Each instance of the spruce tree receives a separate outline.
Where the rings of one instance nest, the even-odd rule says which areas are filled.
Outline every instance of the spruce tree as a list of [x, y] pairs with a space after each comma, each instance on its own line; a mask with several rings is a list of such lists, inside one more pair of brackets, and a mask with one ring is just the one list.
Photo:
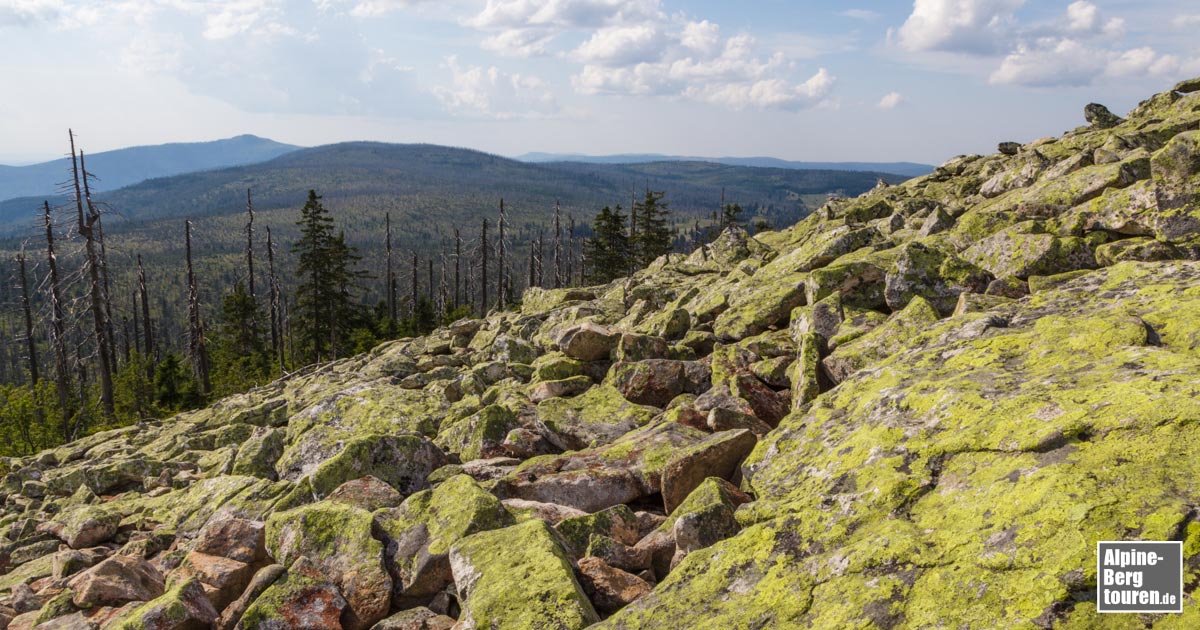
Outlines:
[[357, 292], [357, 281], [364, 277], [354, 269], [358, 258], [354, 248], [346, 244], [344, 234], [334, 234], [334, 221], [314, 190], [310, 190], [299, 221], [300, 238], [291, 249], [297, 256], [297, 332], [304, 358], [313, 363], [328, 360], [347, 350], [347, 340], [354, 321], [352, 304]]
[[622, 208], [619, 204], [614, 210], [606, 206], [596, 216], [593, 223], [593, 235], [584, 242], [584, 254], [589, 263], [587, 271], [587, 278], [590, 282], [605, 283], [626, 274], [630, 253], [630, 243], [627, 235], [626, 216], [621, 212]]
[[632, 244], [633, 256], [637, 266], [645, 267], [659, 257], [670, 252], [672, 248], [672, 235], [668, 223], [669, 209], [664, 199], [665, 193], [661, 191], [652, 191], [647, 188], [643, 200], [635, 204], [634, 210], [636, 218], [636, 237]]

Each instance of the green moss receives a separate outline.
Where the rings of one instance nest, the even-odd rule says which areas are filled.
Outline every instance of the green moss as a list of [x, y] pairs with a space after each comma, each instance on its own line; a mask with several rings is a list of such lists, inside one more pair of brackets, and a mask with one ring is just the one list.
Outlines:
[[573, 448], [583, 448], [608, 443], [628, 432], [649, 423], [660, 411], [653, 407], [637, 405], [626, 400], [617, 389], [609, 385], [601, 385], [590, 388], [582, 394], [571, 398], [552, 398], [537, 404], [537, 417], [551, 430], [565, 437]]
[[[414, 528], [423, 527], [428, 537], [426, 552], [432, 555], [445, 555], [453, 543], [464, 537], [478, 532], [509, 526], [515, 521], [498, 500], [467, 475], [460, 474], [451, 477], [433, 489], [420, 492], [409, 497], [400, 507], [380, 512], [375, 517], [377, 525], [393, 539], [398, 539]], [[417, 561], [415, 557], [395, 560], [399, 563]]]
[[461, 620], [482, 627], [574, 630], [583, 628], [598, 621], [597, 615], [575, 579], [571, 565], [549, 526], [542, 520], [532, 520], [512, 527], [475, 534], [460, 541], [452, 547], [451, 555], [457, 574], [461, 565], [464, 571], [458, 584], [459, 593], [464, 595]]

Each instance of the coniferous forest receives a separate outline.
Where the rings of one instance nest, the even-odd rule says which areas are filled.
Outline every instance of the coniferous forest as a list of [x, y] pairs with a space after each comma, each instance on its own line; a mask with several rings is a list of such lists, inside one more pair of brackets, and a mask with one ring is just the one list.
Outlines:
[[[189, 218], [158, 219], [154, 261], [144, 261], [137, 245], [145, 244], [145, 232], [119, 230], [105, 238], [105, 225], [126, 219], [122, 207], [97, 200], [90, 190], [100, 174], [87, 170], [86, 155], [70, 133], [71, 162], [62, 195], [42, 202], [35, 216], [40, 229], [0, 250], [12, 249], [0, 264], [0, 431], [0, 454], [25, 455], [99, 431], [201, 407], [228, 394], [245, 391], [308, 365], [365, 352], [382, 341], [419, 335], [454, 320], [518, 307], [527, 287], [557, 288], [607, 282], [634, 272], [666, 252], [694, 250], [730, 225], [745, 223], [751, 231], [771, 224], [761, 211], [752, 221], [742, 218], [742, 206], [723, 200], [706, 216], [672, 214], [668, 192], [647, 187], [627, 203], [592, 211], [555, 205], [537, 225], [529, 221], [530, 209], [522, 208], [518, 226], [502, 198], [474, 224], [437, 228], [436, 242], [413, 245], [414, 237], [387, 212], [378, 244], [349, 243], [343, 221], [327, 207], [320, 190], [312, 189], [281, 226], [279, 212], [270, 213], [274, 226], [255, 213], [255, 189], [244, 190], [240, 253], [211, 247], [211, 236]], [[178, 234], [161, 234], [165, 222]], [[280, 241], [280, 230], [293, 237]]]

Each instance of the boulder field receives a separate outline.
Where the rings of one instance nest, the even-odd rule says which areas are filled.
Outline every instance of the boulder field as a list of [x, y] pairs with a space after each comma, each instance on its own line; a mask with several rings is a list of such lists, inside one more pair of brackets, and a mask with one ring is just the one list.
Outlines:
[[[611, 285], [526, 292], [519, 309], [453, 323], [427, 336], [389, 342], [362, 356], [316, 366], [195, 412], [97, 434], [30, 457], [0, 461], [0, 629], [71, 629], [626, 630], [660, 628], [1200, 628], [1200, 261], [1200, 84], [1194, 80], [1146, 100], [1123, 119], [1096, 104], [1086, 107], [1088, 124], [1057, 138], [1002, 143], [997, 154], [957, 157], [927, 176], [828, 203], [797, 225], [752, 236], [735, 227], [691, 254], [672, 254]], [[1182, 615], [1098, 615], [1095, 608], [1097, 540], [1182, 540], [1185, 590]]]

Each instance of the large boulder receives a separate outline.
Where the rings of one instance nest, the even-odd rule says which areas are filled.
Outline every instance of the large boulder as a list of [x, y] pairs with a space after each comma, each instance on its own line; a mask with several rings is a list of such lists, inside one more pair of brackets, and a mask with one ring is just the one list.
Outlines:
[[448, 463], [444, 452], [428, 439], [413, 435], [388, 436], [368, 435], [348, 442], [339, 454], [319, 465], [310, 476], [312, 492], [318, 498], [323, 498], [347, 481], [371, 475], [387, 483], [406, 496], [427, 487], [426, 478], [434, 470]]
[[370, 512], [342, 503], [324, 501], [273, 514], [267, 521], [266, 541], [271, 557], [288, 568], [301, 557], [305, 557], [332, 583], [337, 586], [348, 607], [343, 623], [346, 628], [356, 630], [367, 628], [387, 615], [391, 602], [392, 580], [383, 567], [383, 545], [371, 535], [373, 520]]
[[109, 540], [117, 533], [121, 515], [101, 506], [83, 505], [65, 511], [54, 516], [54, 518], [38, 526], [38, 531], [49, 533], [58, 538], [73, 549], [92, 547]]
[[547, 630], [578, 630], [600, 621], [598, 615], [577, 581], [569, 559], [553, 530], [541, 520], [533, 520], [511, 527], [474, 534], [455, 543], [449, 551], [454, 580], [462, 603], [462, 614], [459, 621], [460, 630], [496, 628], [543, 628]]
[[617, 346], [620, 337], [619, 333], [598, 324], [590, 322], [582, 322], [571, 326], [559, 332], [556, 338], [556, 344], [568, 356], [583, 361], [595, 361], [607, 359]]
[[648, 423], [660, 411], [652, 407], [631, 403], [623, 397], [620, 391], [609, 385], [595, 386], [575, 398], [554, 398], [543, 401], [537, 405], [537, 418], [551, 433], [562, 450], [576, 450], [610, 443], [623, 435]]
[[287, 628], [314, 630], [339, 630], [344, 627], [342, 621], [347, 602], [321, 568], [303, 556], [294, 561], [282, 576], [275, 580], [246, 609], [236, 627], [240, 630], [276, 630]]
[[920, 296], [927, 300], [938, 312], [947, 315], [952, 312], [959, 295], [964, 292], [983, 293], [993, 278], [991, 274], [955, 256], [913, 241], [903, 247], [899, 256], [885, 276], [885, 300], [888, 307], [894, 311], [903, 309], [914, 296]]
[[205, 590], [197, 579], [187, 579], [180, 581], [169, 591], [125, 615], [111, 627], [115, 630], [210, 630], [218, 618], [218, 613], [206, 596]]
[[410, 496], [398, 507], [374, 513], [375, 529], [384, 535], [386, 543], [385, 558], [393, 578], [393, 597], [396, 602], [425, 603], [452, 581], [449, 557], [450, 546], [462, 538], [483, 531], [505, 527], [514, 523], [514, 519], [496, 497], [482, 488], [471, 478], [465, 475], [455, 475], [435, 487]]
[[629, 401], [641, 405], [665, 407], [676, 397], [684, 393], [699, 394], [707, 390], [711, 380], [711, 371], [705, 364], [691, 361], [679, 361], [660, 359], [652, 359], [633, 362], [622, 362], [614, 363], [604, 382], [614, 387]]
[[96, 606], [117, 606], [129, 602], [153, 600], [164, 592], [164, 577], [154, 565], [141, 558], [122, 555], [115, 555], [77, 575], [68, 582], [68, 586], [73, 592], [72, 602], [79, 608], [90, 608]]

